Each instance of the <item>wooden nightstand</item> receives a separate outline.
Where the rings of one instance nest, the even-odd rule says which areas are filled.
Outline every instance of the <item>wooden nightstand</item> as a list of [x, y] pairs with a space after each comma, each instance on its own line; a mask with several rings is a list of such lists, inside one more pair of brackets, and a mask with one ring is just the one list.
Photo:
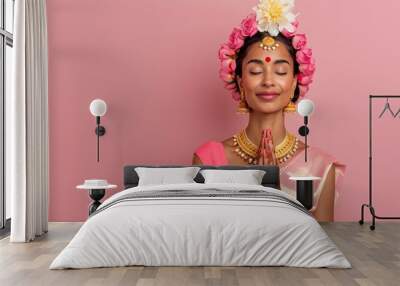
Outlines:
[[105, 180], [91, 179], [93, 180], [85, 180], [84, 184], [83, 185], [79, 185], [75, 188], [80, 189], [84, 189], [89, 191], [89, 195], [90, 197], [93, 201], [89, 206], [89, 217], [101, 204], [100, 200], [103, 198], [107, 189], [113, 189], [117, 187], [117, 185], [110, 184]]

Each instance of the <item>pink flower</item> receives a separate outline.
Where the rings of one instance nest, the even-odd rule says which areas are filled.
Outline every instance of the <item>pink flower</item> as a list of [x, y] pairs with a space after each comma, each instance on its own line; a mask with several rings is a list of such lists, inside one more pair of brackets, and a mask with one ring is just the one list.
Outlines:
[[304, 48], [305, 47], [307, 43], [307, 39], [305, 34], [297, 34], [293, 37], [292, 42], [293, 47], [297, 50], [300, 50]]
[[298, 20], [295, 20], [292, 24], [293, 28], [294, 26], [294, 30], [293, 32], [289, 32], [289, 31], [285, 29], [282, 31], [280, 32], [287, 38], [291, 38], [295, 35], [298, 28], [299, 24]]
[[229, 35], [228, 44], [229, 48], [230, 48], [236, 51], [236, 50], [240, 49], [244, 42], [244, 40], [242, 34], [242, 30], [239, 28], [235, 27], [232, 32], [230, 36]]
[[312, 59], [311, 63], [307, 64], [300, 64], [299, 69], [299, 71], [303, 74], [307, 76], [312, 76], [314, 74], [316, 66], [315, 65], [314, 61]]
[[257, 14], [253, 13], [249, 15], [242, 21], [241, 25], [242, 35], [244, 37], [252, 36], [257, 33], [258, 29], [257, 28], [256, 15]]
[[240, 99], [240, 94], [238, 92], [234, 91], [231, 93], [232, 98], [236, 101], [239, 101]]
[[311, 63], [312, 59], [312, 50], [308, 48], [305, 48], [298, 51], [297, 51], [296, 55], [296, 59], [299, 64], [307, 64]]
[[227, 83], [225, 83], [225, 88], [231, 91], [235, 91], [236, 89], [236, 84], [233, 80], [233, 82]]
[[230, 58], [226, 59], [221, 62], [221, 68], [225, 71], [229, 73], [234, 73], [236, 68], [236, 61]]
[[305, 94], [309, 91], [309, 86], [307, 85], [298, 85], [300, 93], [299, 92], [299, 97], [302, 98], [306, 95]]
[[312, 76], [305, 75], [301, 73], [299, 75], [298, 73], [297, 80], [300, 85], [308, 85], [312, 83]]
[[[220, 69], [219, 75], [221, 79], [225, 82], [230, 83], [234, 81], [234, 77], [232, 73], [227, 72], [226, 70]], [[226, 85], [225, 87], [227, 87]]]
[[299, 69], [301, 73], [307, 76], [312, 76], [314, 74], [315, 70], [315, 65], [311, 64], [303, 64], [302, 66], [301, 64]]
[[230, 48], [229, 47], [227, 44], [222, 44], [219, 50], [219, 58], [221, 61], [226, 59], [234, 57], [235, 53], [235, 51]]

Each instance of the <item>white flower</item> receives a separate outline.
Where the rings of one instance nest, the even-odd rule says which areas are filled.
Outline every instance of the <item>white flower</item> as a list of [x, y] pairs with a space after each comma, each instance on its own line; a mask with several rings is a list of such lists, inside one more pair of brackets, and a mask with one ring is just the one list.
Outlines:
[[295, 28], [292, 24], [295, 20], [296, 16], [292, 11], [294, 7], [294, 0], [260, 0], [259, 6], [254, 7], [253, 10], [256, 11], [257, 27], [260, 32], [268, 32], [272, 36], [277, 36], [280, 31], [286, 30], [290, 32], [294, 32]]

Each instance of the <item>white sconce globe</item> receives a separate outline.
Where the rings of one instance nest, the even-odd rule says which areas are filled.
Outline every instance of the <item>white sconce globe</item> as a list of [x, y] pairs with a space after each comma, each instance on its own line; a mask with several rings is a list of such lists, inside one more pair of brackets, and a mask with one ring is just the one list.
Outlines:
[[107, 110], [107, 106], [104, 100], [100, 99], [94, 99], [90, 104], [90, 111], [93, 116], [104, 116]]
[[308, 99], [302, 99], [297, 106], [297, 111], [301, 116], [305, 117], [311, 115], [314, 110], [314, 105], [313, 101], [312, 101]]

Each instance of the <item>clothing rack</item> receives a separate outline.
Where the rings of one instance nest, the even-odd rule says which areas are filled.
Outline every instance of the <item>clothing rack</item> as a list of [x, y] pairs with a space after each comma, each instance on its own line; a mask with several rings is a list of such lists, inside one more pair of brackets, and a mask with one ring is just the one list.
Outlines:
[[361, 205], [361, 219], [358, 224], [362, 225], [364, 222], [364, 209], [365, 207], [369, 208], [372, 218], [372, 225], [370, 225], [370, 230], [375, 230], [375, 219], [388, 220], [393, 220], [400, 219], [400, 217], [384, 217], [376, 215], [375, 210], [373, 206], [372, 195], [372, 143], [372, 103], [373, 99], [378, 99], [387, 98], [385, 99], [394, 98], [400, 98], [400, 95], [370, 95], [369, 98], [369, 203]]

